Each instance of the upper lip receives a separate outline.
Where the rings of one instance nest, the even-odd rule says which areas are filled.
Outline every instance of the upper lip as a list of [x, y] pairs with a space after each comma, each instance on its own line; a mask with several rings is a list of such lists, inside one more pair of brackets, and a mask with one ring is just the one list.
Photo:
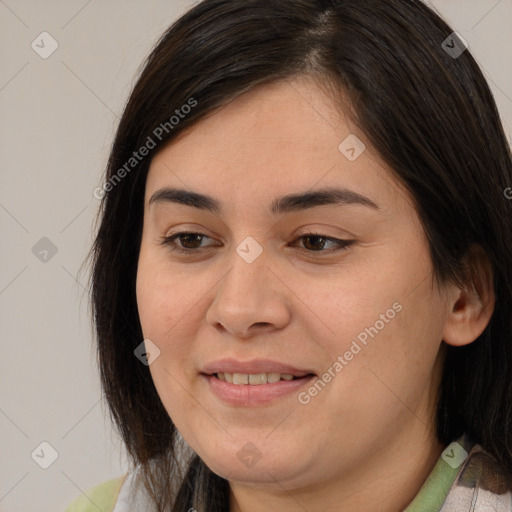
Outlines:
[[297, 368], [277, 361], [262, 359], [256, 359], [244, 362], [230, 358], [210, 362], [203, 367], [202, 373], [211, 375], [218, 372], [250, 374], [269, 373], [273, 373], [290, 374], [296, 377], [301, 377], [315, 373], [310, 370]]

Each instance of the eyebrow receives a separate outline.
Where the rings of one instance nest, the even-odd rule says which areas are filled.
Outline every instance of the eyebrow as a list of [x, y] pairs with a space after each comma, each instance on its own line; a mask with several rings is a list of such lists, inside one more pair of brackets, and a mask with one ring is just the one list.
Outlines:
[[[371, 208], [380, 211], [380, 207], [371, 199], [354, 191], [344, 188], [330, 187], [317, 190], [287, 195], [275, 199], [270, 208], [270, 212], [275, 215], [295, 211], [299, 211], [323, 205], [333, 205], [356, 204]], [[222, 206], [220, 202], [213, 197], [183, 189], [165, 187], [156, 191], [151, 197], [149, 201], [149, 207], [153, 204], [171, 202], [185, 205], [212, 212], [218, 214], [222, 214]]]

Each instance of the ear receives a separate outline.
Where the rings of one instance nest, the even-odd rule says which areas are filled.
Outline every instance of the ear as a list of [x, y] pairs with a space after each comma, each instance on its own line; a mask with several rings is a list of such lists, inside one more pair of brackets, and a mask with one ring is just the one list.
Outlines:
[[463, 288], [451, 283], [447, 288], [447, 306], [448, 312], [443, 333], [443, 339], [448, 345], [461, 346], [469, 344], [479, 337], [485, 329], [491, 318], [495, 304], [494, 279], [492, 267], [484, 251], [480, 246], [475, 245], [470, 248], [464, 260], [464, 264], [466, 268], [466, 279]]

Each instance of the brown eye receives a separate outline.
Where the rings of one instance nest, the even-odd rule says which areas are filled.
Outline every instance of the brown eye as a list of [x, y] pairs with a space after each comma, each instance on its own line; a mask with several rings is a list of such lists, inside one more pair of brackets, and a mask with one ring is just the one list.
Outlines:
[[[184, 234], [180, 234], [176, 237], [179, 239], [181, 244], [183, 248], [190, 249], [194, 249], [199, 248], [195, 245], [199, 240], [199, 245], [202, 240], [204, 236], [197, 233], [186, 233]], [[194, 247], [190, 247], [191, 244]]]
[[[301, 236], [296, 240], [303, 240], [303, 248], [309, 252], [319, 252], [326, 253], [339, 251], [347, 248], [354, 243], [354, 240], [342, 240], [314, 233], [308, 233]], [[325, 244], [330, 242], [335, 246], [333, 248], [325, 250]]]
[[[208, 237], [202, 233], [186, 232], [181, 232], [165, 238], [161, 241], [162, 245], [166, 246], [173, 251], [187, 254], [196, 253], [200, 250], [209, 247], [200, 245], [203, 239]], [[179, 240], [180, 245], [176, 245], [176, 240]]]
[[325, 248], [325, 243], [330, 240], [325, 237], [320, 236], [316, 235], [307, 235], [302, 237], [304, 247], [309, 250], [310, 249], [315, 251], [320, 250]]

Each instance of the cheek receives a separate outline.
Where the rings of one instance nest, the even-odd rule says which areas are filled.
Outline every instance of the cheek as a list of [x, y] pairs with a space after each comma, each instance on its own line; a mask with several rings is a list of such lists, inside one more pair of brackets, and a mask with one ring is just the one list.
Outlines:
[[145, 337], [167, 343], [178, 338], [185, 325], [190, 325], [190, 321], [197, 321], [197, 317], [200, 306], [200, 299], [205, 293], [201, 286], [200, 280], [195, 280], [189, 276], [182, 276], [174, 269], [168, 268], [167, 264], [154, 257], [147, 256], [141, 251], [137, 276], [136, 292], [137, 296], [137, 303], [141, 325]]
[[[442, 304], [438, 295], [431, 289], [429, 259], [406, 257], [382, 260], [380, 268], [346, 278], [316, 305], [329, 329], [330, 335], [324, 337], [323, 343], [331, 361], [324, 370], [335, 374], [333, 388], [337, 391], [330, 396], [335, 402], [339, 396], [358, 398], [350, 405], [364, 416], [370, 410], [381, 410], [382, 414], [387, 414], [385, 410], [403, 409], [403, 403], [410, 404], [416, 403], [431, 381], [433, 369], [441, 340], [443, 324]], [[334, 410], [346, 408], [346, 404], [332, 403]]]
[[143, 336], [157, 345], [160, 350], [160, 355], [149, 367], [157, 391], [173, 420], [176, 412], [182, 418], [185, 412], [195, 406], [195, 402], [190, 398], [191, 385], [197, 374], [196, 359], [199, 327], [204, 325], [204, 300], [208, 290], [212, 284], [203, 279], [195, 278], [189, 274], [183, 275], [175, 268], [170, 269], [168, 263], [160, 260], [154, 255], [147, 255], [141, 252], [137, 277], [137, 301]]
[[[330, 292], [321, 294], [321, 290], [312, 290], [308, 295], [308, 300], [314, 301], [312, 309], [319, 312], [327, 334], [324, 338], [329, 353], [335, 357], [348, 351], [356, 344], [361, 347], [361, 355], [370, 345], [372, 340], [382, 337], [391, 330], [392, 325], [397, 317], [401, 315], [400, 293], [401, 285], [395, 281], [379, 282], [379, 276], [372, 272], [362, 272], [356, 275], [344, 276], [338, 280], [336, 284], [330, 283]], [[359, 350], [356, 345], [353, 354]], [[353, 357], [347, 353], [348, 358]]]
[[137, 276], [137, 301], [142, 331], [145, 339], [149, 339], [159, 347], [160, 355], [148, 366], [152, 379], [158, 394], [164, 406], [179, 432], [189, 432], [188, 418], [194, 417], [196, 404], [190, 397], [188, 378], [184, 377], [184, 372], [192, 374], [191, 357], [194, 345], [190, 336], [185, 336], [185, 327], [192, 322], [198, 322], [198, 308], [192, 306], [198, 301], [194, 293], [187, 293], [186, 287], [180, 285], [183, 281], [174, 277], [171, 282], [168, 273], [161, 271], [157, 265], [141, 258]]

